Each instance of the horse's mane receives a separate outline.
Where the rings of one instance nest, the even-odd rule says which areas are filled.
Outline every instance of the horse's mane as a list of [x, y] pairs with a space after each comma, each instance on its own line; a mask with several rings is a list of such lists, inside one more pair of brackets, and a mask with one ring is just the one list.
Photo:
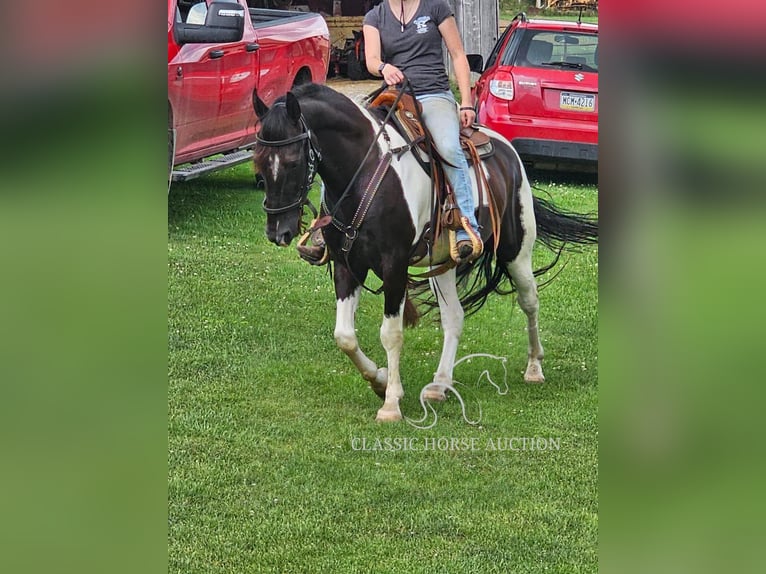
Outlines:
[[[300, 101], [302, 106], [316, 104], [329, 106], [336, 110], [349, 111], [360, 107], [348, 97], [322, 84], [307, 83], [294, 87], [291, 91], [294, 96]], [[284, 102], [287, 96], [282, 96], [275, 102]]]
[[[311, 127], [318, 128], [327, 122], [340, 130], [342, 118], [352, 118], [361, 113], [361, 107], [348, 97], [322, 84], [307, 83], [295, 87], [289, 91], [299, 100], [302, 110], [314, 112]], [[271, 111], [262, 122], [263, 137], [277, 139], [283, 136], [286, 124], [287, 113], [285, 106], [287, 95], [285, 94], [277, 99], [272, 106]]]

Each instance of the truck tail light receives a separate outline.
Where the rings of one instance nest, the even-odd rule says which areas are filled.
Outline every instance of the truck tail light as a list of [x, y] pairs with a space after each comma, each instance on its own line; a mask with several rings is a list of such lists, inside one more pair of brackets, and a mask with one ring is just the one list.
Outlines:
[[508, 101], [513, 100], [514, 94], [514, 87], [513, 76], [508, 72], [498, 72], [490, 82], [489, 87], [490, 93], [497, 98]]

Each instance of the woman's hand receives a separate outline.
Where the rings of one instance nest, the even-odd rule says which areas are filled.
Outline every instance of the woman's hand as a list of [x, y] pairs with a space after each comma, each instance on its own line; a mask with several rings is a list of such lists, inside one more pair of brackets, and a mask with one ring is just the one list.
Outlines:
[[460, 108], [460, 122], [462, 127], [470, 127], [475, 122], [476, 116], [475, 110], [471, 107], [464, 106]]
[[390, 64], [386, 64], [382, 71], [383, 77], [387, 85], [392, 86], [399, 84], [404, 81], [404, 74], [396, 67]]

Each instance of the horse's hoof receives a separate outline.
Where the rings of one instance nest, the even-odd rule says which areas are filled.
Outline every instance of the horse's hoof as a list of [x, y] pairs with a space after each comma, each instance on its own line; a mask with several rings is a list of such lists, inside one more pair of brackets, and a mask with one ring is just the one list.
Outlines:
[[384, 400], [387, 386], [388, 373], [387, 368], [383, 367], [378, 369], [374, 380], [370, 381], [370, 386], [377, 396]]
[[526, 383], [537, 384], [544, 383], [545, 379], [541, 367], [538, 365], [530, 365], [527, 369], [524, 376], [524, 380]]
[[427, 385], [423, 390], [421, 394], [422, 398], [429, 401], [445, 401], [447, 397], [446, 395], [445, 388], [443, 385], [434, 382]]
[[394, 409], [387, 409], [383, 407], [377, 411], [376, 422], [398, 422], [402, 420], [402, 416], [400, 411], [398, 407]]

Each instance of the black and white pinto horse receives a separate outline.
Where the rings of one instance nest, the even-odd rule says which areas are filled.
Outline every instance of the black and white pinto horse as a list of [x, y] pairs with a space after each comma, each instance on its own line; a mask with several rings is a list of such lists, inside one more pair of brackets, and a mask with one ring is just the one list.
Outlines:
[[[416, 318], [415, 308], [408, 298], [408, 270], [413, 249], [431, 219], [433, 202], [432, 181], [410, 151], [393, 157], [357, 231], [350, 226], [385, 152], [405, 145], [405, 141], [390, 124], [384, 128], [388, 137], [376, 137], [386, 110], [367, 109], [324, 85], [308, 84], [293, 89], [269, 108], [254, 94], [254, 107], [261, 124], [254, 156], [257, 170], [264, 177], [268, 240], [286, 247], [299, 232], [309, 187], [315, 172], [322, 177], [323, 206], [334, 215], [334, 223], [324, 227], [324, 237], [330, 252], [337, 303], [334, 336], [337, 343], [384, 402], [377, 414], [377, 421], [401, 421], [399, 402], [403, 394], [400, 367], [404, 323]], [[438, 300], [444, 343], [437, 371], [422, 396], [430, 400], [442, 400], [453, 381], [453, 369], [465, 313], [459, 297], [456, 278], [475, 272], [482, 278], [467, 300], [481, 306], [490, 292], [510, 292], [500, 284], [508, 279], [527, 318], [529, 346], [525, 382], [543, 382], [543, 350], [538, 332], [538, 294], [531, 256], [538, 233], [544, 242], [595, 242], [598, 228], [595, 219], [559, 211], [549, 203], [533, 196], [520, 158], [505, 137], [485, 128], [480, 128], [492, 138], [495, 153], [484, 161], [484, 172], [490, 186], [498, 189], [502, 216], [497, 250], [492, 239], [488, 240], [480, 260], [428, 279]], [[355, 314], [369, 270], [381, 279], [385, 310], [379, 336], [387, 355], [387, 367], [380, 368], [360, 350], [355, 331]], [[432, 268], [450, 258], [446, 234], [417, 265]], [[471, 169], [475, 196], [477, 179]]]

